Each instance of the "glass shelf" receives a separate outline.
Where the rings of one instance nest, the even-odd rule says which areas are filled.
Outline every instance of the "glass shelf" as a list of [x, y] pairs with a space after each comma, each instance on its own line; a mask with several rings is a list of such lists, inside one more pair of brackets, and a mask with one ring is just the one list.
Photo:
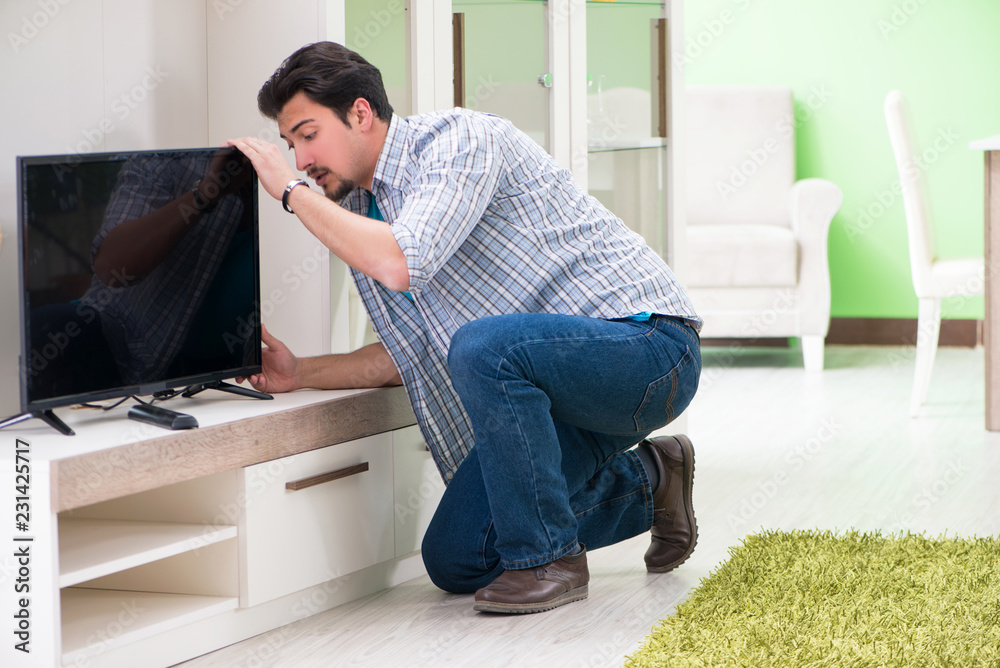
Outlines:
[[664, 137], [645, 137], [637, 139], [624, 139], [620, 141], [611, 141], [603, 143], [596, 143], [588, 145], [588, 153], [592, 154], [609, 152], [638, 150], [659, 149], [668, 147], [669, 143], [669, 139]]
[[588, 149], [588, 191], [632, 229], [641, 235], [656, 252], [665, 257], [665, 192], [668, 139], [663, 136], [658, 108], [662, 93], [658, 76], [660, 57], [659, 19], [663, 17], [663, 4], [659, 2], [609, 2], [591, 1], [586, 3], [588, 108], [587, 123]]
[[662, 0], [587, 0], [586, 5], [594, 5], [617, 6], [621, 7], [626, 6], [654, 6], [658, 8], [662, 6]]

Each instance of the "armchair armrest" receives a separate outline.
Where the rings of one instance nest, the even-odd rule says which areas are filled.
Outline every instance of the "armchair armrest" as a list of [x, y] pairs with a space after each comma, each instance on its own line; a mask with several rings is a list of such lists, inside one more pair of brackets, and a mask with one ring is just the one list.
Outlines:
[[798, 239], [814, 232], [825, 239], [830, 223], [842, 204], [842, 192], [838, 186], [828, 180], [817, 178], [808, 178], [796, 182], [789, 191], [788, 202], [793, 231]]
[[799, 244], [800, 255], [799, 260], [800, 328], [802, 335], [820, 336], [825, 337], [829, 329], [830, 309], [830, 290], [829, 263], [827, 250], [829, 227], [842, 202], [842, 193], [839, 187], [827, 180], [816, 178], [797, 181], [789, 191], [788, 202], [793, 231]]

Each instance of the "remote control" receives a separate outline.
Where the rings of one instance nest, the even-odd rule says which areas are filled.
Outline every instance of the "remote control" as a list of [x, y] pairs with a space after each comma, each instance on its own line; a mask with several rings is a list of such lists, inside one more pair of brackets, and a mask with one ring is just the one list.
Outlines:
[[129, 409], [128, 418], [149, 423], [168, 429], [174, 430], [194, 428], [198, 427], [197, 421], [193, 416], [150, 404], [136, 404]]

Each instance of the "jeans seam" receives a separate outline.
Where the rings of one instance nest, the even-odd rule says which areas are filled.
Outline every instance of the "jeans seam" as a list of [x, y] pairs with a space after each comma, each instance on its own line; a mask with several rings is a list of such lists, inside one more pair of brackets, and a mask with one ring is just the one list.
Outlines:
[[654, 329], [657, 329], [661, 323], [673, 329], [682, 331], [691, 342], [693, 344], [700, 346], [700, 337], [697, 332], [690, 326], [671, 318], [672, 319], [657, 319]]
[[510, 347], [501, 355], [501, 363], [506, 360], [509, 354], [527, 345], [539, 343], [557, 343], [583, 341], [596, 341], [618, 339], [641, 338], [648, 338], [651, 333], [655, 331], [655, 325], [647, 330], [638, 332], [632, 332], [625, 334], [621, 334], [594, 336], [580, 336], [556, 338], [541, 338], [522, 341]]
[[[531, 492], [535, 502], [536, 521], [543, 530], [548, 544], [552, 545], [552, 538], [544, 519], [539, 512], [538, 486], [534, 458], [530, 456], [525, 456], [528, 462], [530, 477]], [[507, 360], [508, 352], [501, 356], [495, 374], [495, 380], [502, 384], [504, 399], [515, 420], [521, 444], [525, 444], [527, 439], [518, 414], [514, 409], [508, 393], [507, 381], [500, 380], [500, 368]], [[524, 563], [523, 562], [509, 562], [511, 563]]]
[[597, 510], [619, 501], [628, 499], [638, 494], [644, 497], [648, 486], [644, 484], [642, 488], [634, 490], [626, 494], [620, 495], [611, 499], [606, 499], [595, 505], [587, 509], [574, 514], [574, 517], [581, 518]]
[[480, 552], [481, 563], [484, 571], [488, 570], [489, 566], [486, 562], [486, 549], [490, 530], [493, 528], [494, 524], [492, 517], [490, 517], [486, 530], [482, 537]]
[[530, 564], [523, 568], [530, 568], [537, 565], [543, 565], [559, 559], [570, 551], [579, 540], [575, 537], [570, 543], [557, 549], [549, 555], [544, 557], [539, 557], [508, 562], [501, 561], [506, 569], [510, 565], [509, 570], [518, 570], [517, 565]]

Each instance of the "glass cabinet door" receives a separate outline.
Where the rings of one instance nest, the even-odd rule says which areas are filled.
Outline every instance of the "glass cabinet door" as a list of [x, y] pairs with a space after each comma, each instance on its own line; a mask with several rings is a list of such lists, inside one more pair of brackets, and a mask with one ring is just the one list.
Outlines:
[[551, 82], [544, 78], [548, 68], [547, 3], [539, 0], [454, 0], [452, 4], [455, 19], [464, 25], [464, 38], [455, 49], [455, 67], [463, 85], [459, 90], [460, 106], [474, 110], [492, 113], [506, 118], [550, 152], [550, 94], [546, 85]]
[[407, 50], [405, 0], [345, 0], [346, 46], [361, 55], [380, 70], [389, 100], [395, 114], [405, 117], [411, 114], [410, 86], [408, 79], [408, 66], [409, 58]]
[[[345, 0], [345, 46], [358, 53], [380, 70], [388, 98], [395, 114], [404, 117], [411, 114], [411, 89], [409, 81], [409, 59], [407, 33], [406, 4], [403, 0]], [[340, 285], [346, 284], [348, 307], [347, 342], [333, 346], [333, 350], [353, 350], [377, 340], [354, 283], [348, 276], [345, 270], [332, 277], [332, 298], [336, 299], [341, 293]], [[335, 305], [332, 312], [338, 312]]]
[[664, 118], [666, 96], [660, 80], [665, 77], [665, 23], [660, 22], [664, 11], [662, 2], [620, 1], [614, 2], [589, 1], [586, 8], [587, 40], [587, 101], [588, 191], [623, 220], [629, 227], [644, 237], [651, 248], [665, 258], [665, 175], [667, 152], [666, 123]]

